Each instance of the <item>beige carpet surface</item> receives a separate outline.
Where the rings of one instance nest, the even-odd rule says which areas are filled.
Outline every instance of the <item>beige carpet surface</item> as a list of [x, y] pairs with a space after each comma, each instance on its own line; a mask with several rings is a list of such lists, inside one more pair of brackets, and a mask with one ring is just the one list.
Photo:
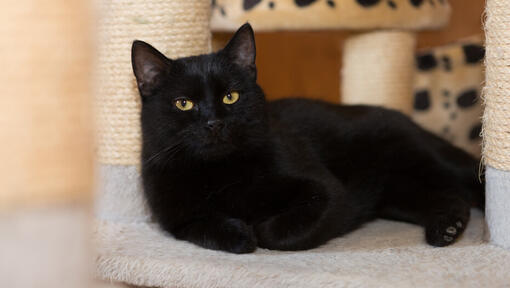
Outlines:
[[107, 280], [120, 281], [138, 285], [162, 287], [329, 287], [510, 287], [510, 251], [483, 243], [484, 226], [483, 215], [478, 211], [473, 211], [472, 219], [464, 235], [459, 242], [448, 248], [434, 248], [425, 244], [422, 227], [393, 221], [377, 220], [346, 236], [332, 240], [326, 245], [309, 251], [291, 252], [282, 252], [259, 249], [254, 254], [236, 255], [202, 249], [188, 243], [175, 240], [152, 224], [139, 223], [135, 224], [127, 223], [96, 222], [95, 240], [98, 251], [96, 271], [98, 277]]

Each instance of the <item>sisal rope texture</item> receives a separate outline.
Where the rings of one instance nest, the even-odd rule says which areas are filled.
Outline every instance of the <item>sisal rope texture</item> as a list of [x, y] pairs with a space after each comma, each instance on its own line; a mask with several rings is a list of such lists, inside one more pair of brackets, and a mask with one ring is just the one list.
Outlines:
[[138, 165], [141, 146], [141, 134], [139, 121], [140, 105], [139, 96], [131, 66], [131, 43], [136, 39], [148, 42], [170, 58], [202, 54], [210, 51], [210, 31], [209, 27], [210, 9], [210, 0], [100, 0], [98, 8], [101, 12], [99, 24], [99, 45], [97, 69], [95, 110], [97, 115], [98, 147], [98, 161], [103, 164], [128, 165]]
[[341, 95], [343, 104], [363, 104], [378, 105], [399, 110], [407, 115], [411, 114], [412, 106], [412, 94], [414, 70], [414, 59], [415, 37], [412, 32], [383, 31], [363, 34], [347, 39], [344, 50], [342, 76], [342, 88]]
[[510, 171], [510, 0], [488, 0], [486, 4], [486, 19], [485, 23], [486, 43], [486, 57], [485, 61], [486, 69], [486, 78], [484, 90], [485, 109], [483, 117], [483, 135], [484, 139], [483, 152], [484, 160], [486, 164], [498, 169]]

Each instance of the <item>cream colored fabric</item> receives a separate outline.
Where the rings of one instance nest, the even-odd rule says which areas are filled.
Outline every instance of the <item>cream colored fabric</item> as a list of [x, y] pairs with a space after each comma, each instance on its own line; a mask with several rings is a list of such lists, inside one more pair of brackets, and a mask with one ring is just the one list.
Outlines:
[[142, 288], [138, 286], [129, 285], [124, 283], [115, 282], [111, 281], [101, 281], [99, 280], [94, 283], [94, 287], [97, 288]]
[[322, 287], [506, 287], [510, 281], [510, 251], [483, 243], [483, 218], [480, 212], [473, 211], [472, 220], [460, 242], [446, 248], [434, 248], [425, 244], [423, 231], [421, 227], [403, 223], [380, 220], [366, 225], [362, 228], [344, 237], [336, 239], [324, 246], [313, 250], [294, 252], [281, 252], [258, 249], [254, 254], [236, 255], [202, 249], [186, 242], [175, 240], [152, 224], [136, 224], [105, 222], [97, 222], [95, 241], [99, 248], [98, 252], [96, 273], [100, 278], [147, 286], [166, 287], [234, 287], [239, 288], [270, 287], [274, 288], [283, 287], [303, 288]]
[[[408, 0], [360, 1], [359, 2], [371, 2], [375, 4], [368, 6], [363, 6], [354, 0], [330, 0], [306, 1], [284, 0], [263, 0], [259, 1], [237, 0], [216, 0], [213, 9], [211, 24], [213, 31], [234, 31], [245, 22], [250, 22], [256, 31], [319, 29], [365, 29], [396, 28], [418, 30], [443, 27], [447, 24], [450, 14], [450, 7], [447, 0], [413, 1]], [[308, 5], [297, 6], [296, 2], [314, 2]], [[253, 5], [242, 5], [245, 3], [253, 3]], [[416, 7], [411, 2], [419, 3]]]
[[[498, 169], [510, 171], [510, 56], [510, 0], [487, 0], [485, 24], [486, 42], [486, 76], [484, 92], [485, 102], [485, 111], [483, 117], [483, 134], [484, 138], [483, 155], [486, 164]], [[506, 224], [510, 225], [510, 221]]]
[[1, 0], [0, 5], [0, 156], [2, 163], [0, 167], [0, 210], [31, 206], [43, 206], [48, 204], [74, 202], [90, 200], [92, 172], [92, 116], [90, 112], [90, 75], [92, 55], [91, 10], [89, 1], [72, 0], [55, 0], [49, 1], [27, 0], [23, 1], [11, 0]]
[[346, 41], [344, 48], [342, 75], [342, 104], [362, 104], [379, 105], [396, 109], [406, 114], [411, 114], [412, 108], [412, 94], [414, 71], [414, 58], [415, 38], [414, 34], [408, 32], [386, 31], [367, 33], [352, 37]]
[[135, 165], [139, 163], [140, 151], [140, 105], [139, 96], [131, 66], [131, 45], [134, 39], [146, 41], [154, 46], [168, 57], [174, 58], [210, 52], [210, 31], [209, 27], [210, 9], [210, 0], [98, 0], [100, 15], [97, 68], [97, 90], [95, 103], [98, 121], [98, 159], [101, 163], [110, 164]]

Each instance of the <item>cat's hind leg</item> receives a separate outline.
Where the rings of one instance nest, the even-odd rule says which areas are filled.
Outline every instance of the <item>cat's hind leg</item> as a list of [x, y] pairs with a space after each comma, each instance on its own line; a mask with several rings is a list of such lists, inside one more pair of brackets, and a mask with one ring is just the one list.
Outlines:
[[438, 181], [431, 185], [430, 182], [418, 177], [400, 178], [400, 180], [387, 186], [379, 212], [380, 217], [388, 219], [408, 222], [420, 225], [425, 228], [425, 239], [427, 243], [433, 246], [440, 247], [446, 246], [455, 242], [463, 233], [468, 223], [470, 216], [470, 205], [461, 186], [456, 186], [450, 183]]
[[292, 189], [293, 195], [291, 202], [288, 208], [274, 215], [255, 225], [255, 229], [259, 246], [263, 248], [278, 250], [303, 250], [313, 248], [329, 240], [333, 236], [327, 235], [331, 230], [324, 226], [331, 225], [327, 219], [326, 215], [328, 203], [328, 197], [325, 188], [315, 183], [300, 181], [302, 185], [289, 185], [287, 189]]
[[286, 185], [281, 186], [285, 194], [292, 195], [289, 199], [290, 203], [285, 210], [265, 219], [254, 226], [257, 237], [258, 245], [263, 248], [278, 250], [302, 250], [314, 248], [325, 243], [332, 238], [356, 228], [362, 223], [363, 219], [355, 217], [356, 213], [346, 199], [342, 199], [347, 195], [340, 183], [332, 176], [324, 176], [323, 179], [305, 180], [285, 181]]
[[464, 200], [462, 198], [450, 195], [438, 195], [431, 199], [430, 200], [430, 210], [425, 215], [425, 236], [427, 243], [433, 246], [440, 247], [449, 245], [455, 242], [463, 233], [468, 223], [470, 216], [470, 205]]

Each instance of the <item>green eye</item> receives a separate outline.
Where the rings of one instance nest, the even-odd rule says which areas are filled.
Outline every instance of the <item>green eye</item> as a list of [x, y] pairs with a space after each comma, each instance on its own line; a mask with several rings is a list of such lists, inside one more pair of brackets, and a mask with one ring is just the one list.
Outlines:
[[181, 110], [184, 111], [186, 111], [190, 110], [194, 107], [194, 103], [192, 101], [184, 99], [180, 99], [175, 102], [176, 107]]
[[228, 104], [228, 105], [236, 103], [239, 99], [239, 93], [237, 92], [231, 92], [227, 94], [223, 97], [223, 103]]

